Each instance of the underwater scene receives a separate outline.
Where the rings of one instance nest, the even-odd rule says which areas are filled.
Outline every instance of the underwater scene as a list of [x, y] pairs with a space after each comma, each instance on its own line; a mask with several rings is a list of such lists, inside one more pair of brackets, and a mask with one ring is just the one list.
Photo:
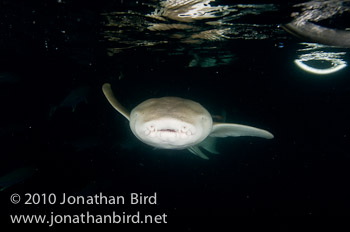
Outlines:
[[298, 1], [160, 0], [107, 0], [93, 1], [71, 0], [0, 0], [0, 216], [1, 228], [90, 228], [121, 231], [136, 229], [159, 231], [198, 231], [203, 229], [241, 231], [298, 231], [306, 229], [316, 231], [321, 228], [340, 231], [349, 231], [350, 199], [350, 74], [349, 68], [350, 28], [350, 1], [328, 0]]

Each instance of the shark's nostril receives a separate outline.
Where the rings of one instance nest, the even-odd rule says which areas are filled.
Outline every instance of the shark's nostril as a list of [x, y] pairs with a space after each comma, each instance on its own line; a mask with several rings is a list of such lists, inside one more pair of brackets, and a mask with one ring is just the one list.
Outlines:
[[186, 135], [189, 130], [189, 128], [187, 126], [183, 126], [180, 131], [182, 133], [186, 133]]

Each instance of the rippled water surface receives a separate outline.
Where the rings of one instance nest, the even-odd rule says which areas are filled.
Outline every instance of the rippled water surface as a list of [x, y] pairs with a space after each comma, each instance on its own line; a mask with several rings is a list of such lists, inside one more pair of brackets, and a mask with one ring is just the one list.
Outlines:
[[[0, 6], [0, 94], [1, 114], [0, 187], [1, 221], [12, 226], [9, 214], [80, 214], [87, 211], [96, 214], [124, 213], [133, 214], [138, 211], [142, 214], [160, 215], [167, 214], [167, 224], [143, 224], [141, 229], [191, 231], [210, 227], [217, 228], [229, 226], [234, 231], [254, 231], [268, 228], [277, 231], [288, 231], [331, 225], [346, 226], [350, 206], [348, 197], [350, 112], [349, 49], [318, 44], [306, 39], [297, 39], [279, 27], [298, 16], [320, 25], [348, 31], [348, 0], [339, 5], [331, 1], [315, 1], [311, 4], [297, 5], [300, 1], [285, 3], [273, 1], [205, 1], [201, 0], [167, 1], [101, 1], [93, 3], [82, 1], [10, 1], [2, 0]], [[272, 140], [250, 137], [224, 138], [218, 140], [217, 149], [221, 154], [208, 154], [209, 160], [204, 160], [186, 150], [170, 150], [156, 149], [142, 143], [132, 134], [127, 120], [111, 107], [103, 95], [101, 88], [106, 81], [110, 83], [117, 98], [129, 111], [146, 99], [167, 96], [176, 96], [197, 101], [211, 113], [216, 120], [253, 126], [270, 131], [275, 136]], [[9, 199], [15, 192], [25, 199], [25, 193], [54, 194], [59, 199], [63, 194], [86, 197], [102, 194], [106, 196], [124, 196], [128, 200], [133, 192], [146, 196], [157, 195], [157, 205], [137, 204], [73, 205], [45, 204], [41, 202], [36, 205], [12, 204]], [[117, 230], [141, 225], [111, 224]], [[320, 17], [316, 17], [318, 12], [333, 12]]]

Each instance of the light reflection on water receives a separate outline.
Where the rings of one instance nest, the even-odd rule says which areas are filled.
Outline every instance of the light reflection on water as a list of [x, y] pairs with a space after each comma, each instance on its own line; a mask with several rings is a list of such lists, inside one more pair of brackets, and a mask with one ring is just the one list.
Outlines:
[[191, 44], [199, 44], [209, 41], [225, 41], [233, 39], [258, 39], [256, 40], [276, 38], [279, 37], [278, 33], [282, 30], [276, 27], [278, 23], [274, 24], [266, 23], [255, 18], [264, 13], [269, 14], [278, 10], [278, 7], [272, 4], [246, 4], [224, 5], [215, 5], [215, 1], [211, 0], [179, 0], [173, 1], [169, 0], [160, 2], [157, 6], [151, 5], [147, 5], [148, 13], [141, 12], [136, 9], [129, 9], [128, 11], [106, 12], [102, 14], [106, 20], [105, 29], [103, 32], [104, 39], [109, 43], [110, 55], [118, 53], [126, 49], [137, 47], [146, 47], [164, 44], [174, 43]]
[[[348, 63], [343, 59], [347, 52], [335, 51], [333, 47], [331, 51], [327, 51], [329, 46], [317, 44], [318, 43], [302, 43], [300, 44], [306, 47], [298, 50], [299, 54], [298, 58], [294, 61], [297, 66], [303, 70], [315, 74], [324, 75], [334, 73], [346, 67]], [[345, 50], [340, 48], [339, 48], [336, 50]]]

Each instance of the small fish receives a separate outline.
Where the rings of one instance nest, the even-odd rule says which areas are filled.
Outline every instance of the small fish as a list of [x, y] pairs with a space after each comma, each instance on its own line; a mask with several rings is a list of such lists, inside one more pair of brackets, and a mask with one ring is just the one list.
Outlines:
[[67, 144], [69, 144], [73, 146], [77, 152], [95, 148], [100, 146], [103, 145], [104, 141], [101, 137], [95, 136], [85, 136], [87, 137], [78, 138], [67, 142]]
[[76, 193], [76, 195], [81, 196], [89, 196], [93, 195], [97, 193], [99, 189], [99, 185], [98, 185], [97, 181], [91, 181], [88, 183], [81, 189]]
[[2, 191], [14, 185], [22, 182], [28, 179], [34, 175], [38, 170], [36, 168], [32, 167], [24, 167], [15, 170], [1, 177], [0, 178], [0, 191]]
[[1, 72], [0, 75], [0, 83], [3, 84], [15, 84], [21, 81], [20, 77], [18, 75], [12, 72]]
[[87, 97], [90, 91], [90, 87], [86, 85], [82, 85], [72, 90], [63, 100], [58, 106], [55, 106], [51, 107], [50, 114], [51, 117], [55, 112], [57, 109], [62, 108], [72, 108], [72, 112], [74, 112], [76, 108], [79, 104], [83, 102], [87, 103]]

